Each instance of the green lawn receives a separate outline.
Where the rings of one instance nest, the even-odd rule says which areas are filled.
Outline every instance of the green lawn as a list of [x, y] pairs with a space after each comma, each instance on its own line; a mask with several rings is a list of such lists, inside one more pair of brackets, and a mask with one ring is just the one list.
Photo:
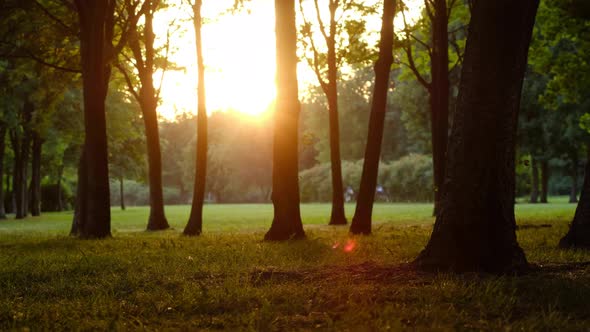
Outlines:
[[[590, 261], [590, 252], [556, 249], [557, 242], [566, 230], [576, 206], [556, 197], [549, 205], [517, 204], [518, 238], [530, 261], [540, 266], [540, 271], [517, 277], [470, 274], [429, 274], [413, 271], [403, 264], [411, 261], [424, 246], [430, 234], [433, 221], [430, 204], [376, 204], [374, 235], [350, 238], [345, 227], [325, 226], [331, 208], [326, 204], [303, 204], [302, 214], [308, 239], [283, 243], [268, 243], [260, 241], [272, 218], [272, 205], [206, 205], [204, 234], [196, 239], [179, 236], [189, 212], [189, 206], [167, 206], [167, 214], [173, 230], [162, 232], [144, 232], [148, 208], [113, 209], [113, 238], [104, 240], [79, 240], [68, 236], [72, 213], [46, 214], [39, 218], [0, 221], [0, 330], [122, 329], [175, 330], [223, 329], [230, 330], [307, 330], [317, 328], [327, 330], [480, 330], [587, 330], [590, 326], [590, 270], [585, 262]], [[347, 205], [347, 214], [352, 215], [354, 206]]]

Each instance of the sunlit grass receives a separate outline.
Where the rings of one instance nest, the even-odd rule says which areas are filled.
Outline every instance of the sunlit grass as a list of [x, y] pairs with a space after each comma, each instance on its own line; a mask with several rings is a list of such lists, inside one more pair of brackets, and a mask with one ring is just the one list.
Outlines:
[[[338, 330], [432, 329], [437, 330], [583, 330], [589, 327], [590, 270], [583, 266], [560, 271], [548, 270], [519, 277], [482, 275], [420, 274], [399, 267], [415, 258], [428, 239], [433, 221], [431, 204], [378, 204], [375, 208], [375, 226], [373, 236], [349, 238], [346, 227], [326, 226], [329, 210], [329, 204], [306, 204], [301, 207], [308, 239], [283, 243], [268, 243], [260, 241], [272, 218], [272, 205], [208, 205], [206, 209], [205, 233], [196, 239], [179, 236], [190, 207], [186, 206], [167, 207], [167, 214], [174, 230], [163, 232], [144, 232], [148, 208], [132, 208], [126, 211], [113, 210], [113, 238], [105, 240], [79, 240], [67, 236], [72, 213], [47, 214], [40, 218], [0, 221], [0, 330], [163, 329], [291, 330], [320, 328]], [[548, 205], [516, 204], [517, 219], [522, 228], [516, 233], [531, 262], [545, 266], [590, 261], [589, 252], [556, 249], [557, 242], [567, 229], [576, 205], [556, 202]], [[354, 241], [354, 249], [346, 250], [348, 241]], [[347, 211], [350, 217], [354, 207], [348, 204]]]

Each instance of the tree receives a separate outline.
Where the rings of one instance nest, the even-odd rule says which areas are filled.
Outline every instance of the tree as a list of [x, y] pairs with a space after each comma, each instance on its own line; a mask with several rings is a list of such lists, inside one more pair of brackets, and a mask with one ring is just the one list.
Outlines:
[[379, 164], [386, 110], [390, 71], [393, 60], [393, 41], [394, 37], [393, 26], [393, 19], [395, 15], [397, 2], [394, 0], [385, 0], [383, 6], [383, 11], [381, 33], [379, 45], [379, 56], [374, 68], [375, 74], [375, 81], [370, 114], [368, 135], [360, 187], [354, 217], [349, 231], [354, 234], [371, 234], [371, 227], [372, 211], [376, 189]]
[[482, 0], [474, 2], [465, 53], [457, 107], [455, 111], [448, 153], [442, 203], [428, 244], [415, 261], [416, 266], [423, 269], [464, 270], [482, 270], [492, 272], [505, 272], [526, 269], [528, 265], [525, 256], [516, 239], [514, 210], [516, 125], [522, 85], [538, 0], [525, 0], [516, 2], [509, 0]]
[[153, 16], [162, 3], [158, 0], [145, 0], [138, 12], [128, 10], [130, 17], [144, 16], [144, 23], [141, 28], [136, 24], [129, 25], [129, 35], [128, 46], [135, 61], [131, 61], [127, 56], [128, 61], [134, 64], [140, 82], [133, 82], [128, 70], [123, 64], [117, 62], [116, 66], [126, 79], [130, 93], [135, 97], [141, 108], [144, 120], [148, 160], [148, 178], [150, 193], [150, 213], [147, 226], [147, 230], [155, 231], [170, 228], [165, 216], [164, 207], [162, 181], [162, 167], [157, 108], [161, 89], [161, 84], [157, 89], [154, 85], [153, 77], [159, 62], [163, 62], [162, 71], [166, 72], [167, 62], [168, 43], [164, 48], [165, 53], [163, 60], [159, 58], [154, 44], [155, 38], [153, 27]]
[[[327, 101], [329, 118], [329, 137], [331, 168], [332, 188], [332, 207], [329, 225], [345, 225], [347, 222], [344, 209], [344, 201], [340, 146], [340, 132], [338, 102], [338, 66], [342, 61], [343, 54], [338, 54], [336, 40], [342, 29], [340, 21], [346, 12], [353, 8], [353, 1], [347, 0], [328, 0], [329, 22], [327, 26], [322, 18], [320, 7], [318, 0], [313, 0], [318, 27], [327, 49], [326, 53], [321, 52], [316, 45], [312, 31], [312, 23], [306, 19], [303, 7], [303, 0], [299, 0], [300, 11], [304, 22], [302, 30], [304, 38], [303, 43], [311, 49], [312, 56], [308, 61], [316, 76]], [[351, 34], [350, 40], [355, 40], [355, 36]], [[335, 15], [340, 10], [340, 17]], [[352, 23], [347, 25], [352, 28]], [[363, 30], [365, 25], [361, 24]]]
[[[408, 61], [407, 65], [419, 82], [427, 91], [428, 95], [433, 162], [434, 184], [434, 214], [436, 215], [440, 203], [445, 171], [445, 158], [447, 150], [448, 131], [450, 75], [449, 62], [449, 33], [448, 29], [452, 11], [455, 6], [456, 0], [450, 0], [447, 7], [447, 0], [424, 0], [426, 17], [430, 23], [431, 41], [430, 46], [411, 33], [404, 17], [405, 32], [406, 40], [404, 48]], [[411, 39], [425, 47], [430, 61], [430, 82], [421, 74], [417, 65]], [[452, 40], [455, 50], [458, 63], [461, 57], [459, 44], [456, 40]]]
[[207, 121], [206, 104], [204, 67], [202, 44], [202, 19], [201, 12], [202, 0], [197, 0], [192, 4], [193, 16], [193, 21], [196, 45], [196, 51], [198, 74], [198, 103], [196, 156], [193, 195], [191, 210], [188, 222], [184, 230], [184, 235], [199, 235], [202, 231], [202, 220], [203, 206], [205, 194], [207, 163]]
[[300, 214], [300, 206], [298, 172], [298, 127], [300, 108], [298, 96], [297, 67], [297, 34], [295, 22], [295, 0], [275, 0], [275, 12], [277, 79], [277, 91], [274, 129], [273, 152], [272, 197], [274, 209], [274, 216], [270, 230], [265, 235], [265, 240], [278, 241], [305, 237]]
[[82, 69], [84, 108], [85, 140], [78, 173], [77, 205], [71, 232], [83, 238], [102, 238], [110, 236], [110, 202], [106, 124], [105, 103], [111, 71], [111, 62], [113, 58], [120, 50], [125, 41], [122, 37], [116, 48], [113, 44], [116, 1], [92, 1], [75, 0], [75, 8], [78, 14], [80, 30], [80, 49]]
[[579, 201], [571, 224], [568, 233], [559, 241], [559, 246], [563, 248], [590, 248], [590, 197], [588, 197], [590, 194], [590, 145], [587, 150], [588, 151], [588, 155], [586, 163], [584, 181]]

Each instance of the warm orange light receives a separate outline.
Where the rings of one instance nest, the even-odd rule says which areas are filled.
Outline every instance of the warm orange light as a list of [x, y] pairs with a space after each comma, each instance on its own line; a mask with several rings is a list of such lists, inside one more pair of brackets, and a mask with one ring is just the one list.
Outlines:
[[345, 245], [343, 249], [344, 252], [349, 253], [353, 251], [356, 248], [357, 244], [355, 240], [353, 239], [349, 239]]

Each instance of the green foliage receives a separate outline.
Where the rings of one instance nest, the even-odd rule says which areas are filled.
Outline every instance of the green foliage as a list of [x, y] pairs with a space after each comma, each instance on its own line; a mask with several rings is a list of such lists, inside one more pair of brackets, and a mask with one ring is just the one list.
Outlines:
[[396, 161], [380, 166], [379, 182], [385, 187], [390, 198], [393, 202], [414, 201], [426, 202], [433, 200], [433, 181], [432, 158], [428, 156], [417, 154], [411, 154]]
[[[379, 169], [378, 184], [384, 187], [385, 194], [377, 197], [377, 200], [385, 200], [397, 202], [415, 201], [422, 202], [431, 201], [433, 184], [432, 175], [432, 159], [424, 155], [411, 154], [391, 162], [381, 163]], [[329, 163], [324, 163], [300, 172], [300, 194], [302, 202], [328, 202], [331, 198], [331, 171]], [[362, 171], [363, 161], [343, 161], [342, 166], [344, 188], [350, 187], [355, 193], [359, 188]]]

